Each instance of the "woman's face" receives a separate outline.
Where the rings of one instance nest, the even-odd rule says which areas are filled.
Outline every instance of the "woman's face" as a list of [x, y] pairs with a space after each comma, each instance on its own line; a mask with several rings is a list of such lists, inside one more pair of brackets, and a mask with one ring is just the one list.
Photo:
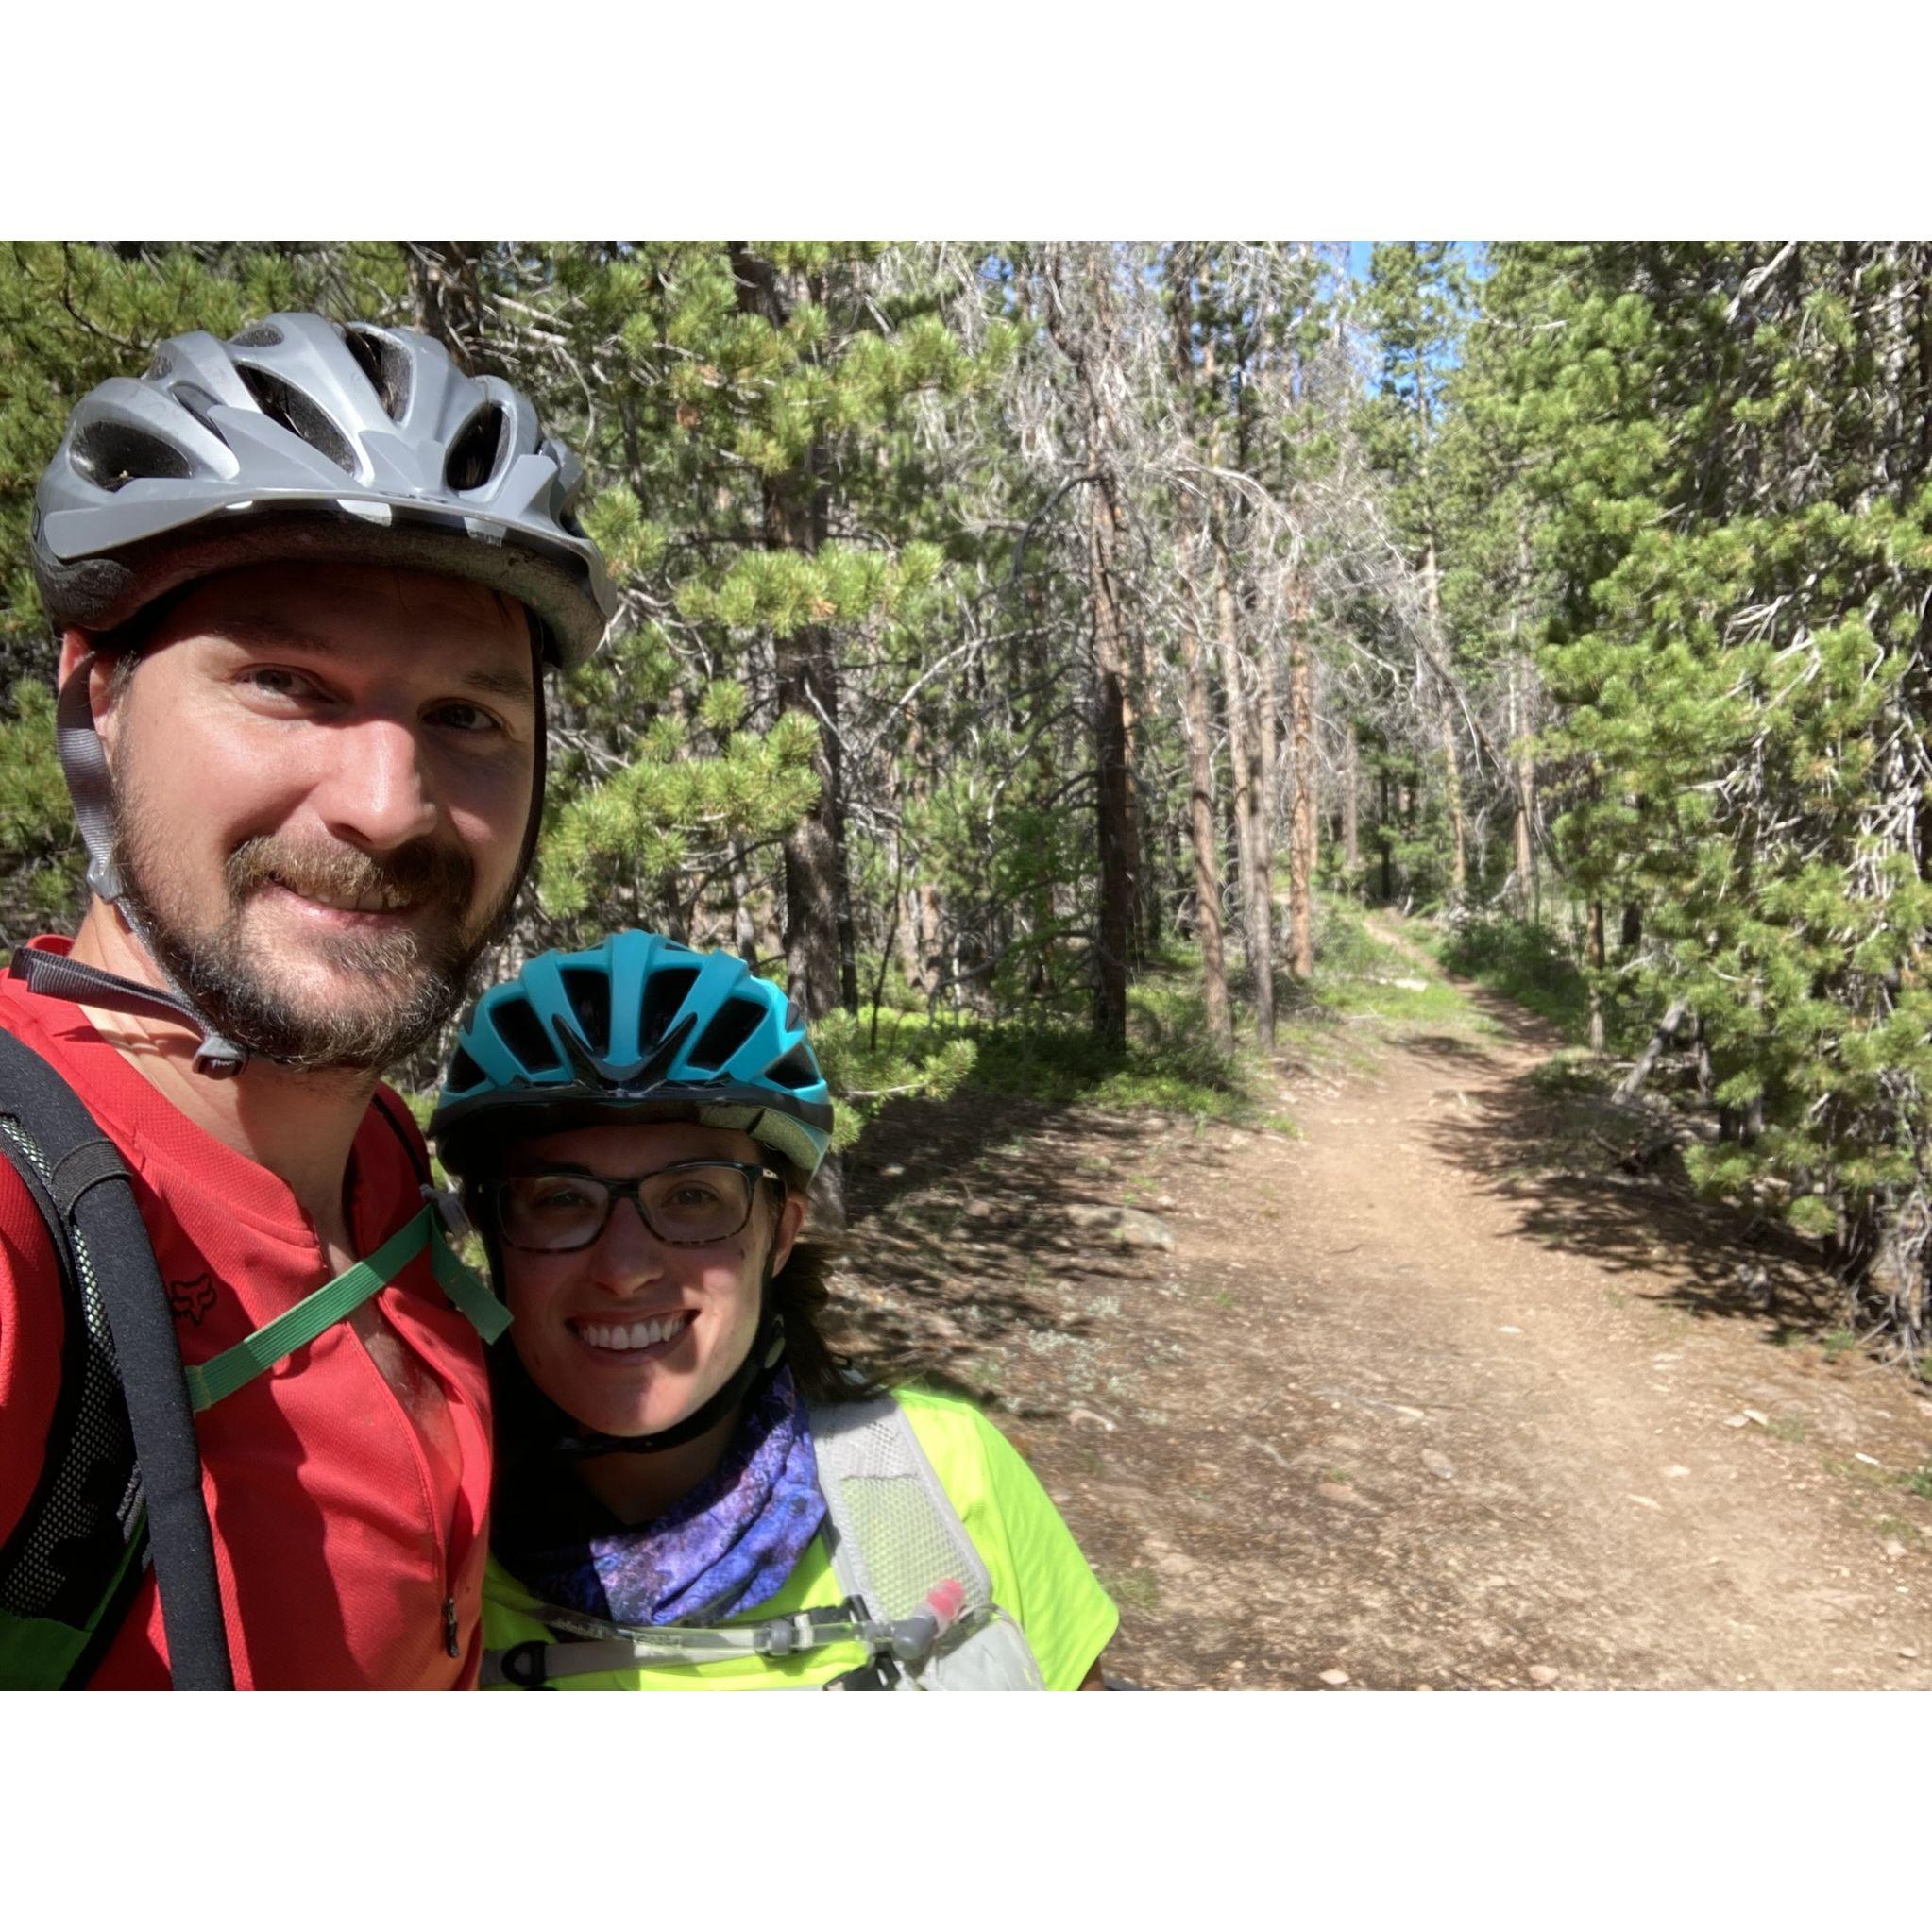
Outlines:
[[[539, 1389], [586, 1428], [618, 1437], [657, 1433], [687, 1417], [726, 1382], [745, 1359], [756, 1332], [767, 1256], [774, 1273], [784, 1266], [805, 1216], [805, 1198], [789, 1192], [774, 1212], [772, 1185], [762, 1183], [745, 1227], [727, 1239], [698, 1246], [665, 1243], [647, 1229], [633, 1199], [614, 1199], [603, 1233], [589, 1246], [559, 1253], [528, 1252], [504, 1243], [500, 1249], [513, 1343]], [[689, 1160], [762, 1162], [767, 1157], [751, 1136], [693, 1124], [657, 1123], [581, 1127], [519, 1143], [506, 1164], [510, 1174], [573, 1173], [629, 1180]]]

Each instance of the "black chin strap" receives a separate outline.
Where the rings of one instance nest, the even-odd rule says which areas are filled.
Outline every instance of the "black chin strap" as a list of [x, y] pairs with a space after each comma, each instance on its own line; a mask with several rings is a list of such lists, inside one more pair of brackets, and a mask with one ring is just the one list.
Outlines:
[[89, 678], [95, 659], [91, 652], [81, 659], [59, 690], [57, 712], [57, 750], [89, 859], [86, 880], [91, 891], [112, 907], [168, 984], [169, 991], [127, 979], [103, 969], [26, 947], [17, 949], [10, 972], [36, 992], [111, 1009], [156, 1015], [185, 1025], [198, 1035], [193, 1069], [215, 1080], [234, 1077], [246, 1066], [251, 1053], [215, 1028], [163, 965], [144, 924], [125, 900], [126, 884], [114, 857], [111, 811], [112, 781], [92, 713]]

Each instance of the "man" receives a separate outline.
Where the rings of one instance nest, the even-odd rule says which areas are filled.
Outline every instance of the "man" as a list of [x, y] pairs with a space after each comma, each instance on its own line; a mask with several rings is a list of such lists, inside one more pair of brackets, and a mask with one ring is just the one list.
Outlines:
[[[80, 402], [37, 495], [33, 561], [45, 607], [60, 632], [60, 750], [88, 847], [92, 898], [76, 940], [36, 939], [0, 987], [0, 1026], [55, 1068], [93, 1117], [131, 1178], [194, 1404], [219, 1618], [238, 1686], [462, 1687], [475, 1682], [490, 1426], [479, 1329], [491, 1326], [425, 1230], [421, 1138], [378, 1074], [449, 1019], [478, 955], [503, 928], [534, 844], [543, 789], [543, 667], [583, 662], [616, 606], [602, 562], [571, 511], [583, 471], [510, 384], [465, 377], [426, 336], [283, 314], [222, 343], [199, 332], [164, 343], [143, 378], [110, 380]], [[0, 1164], [0, 1669], [45, 1640], [60, 1583], [57, 1449], [75, 1441], [76, 1335], [94, 1309], [64, 1282], [46, 1209], [15, 1165]], [[170, 1586], [132, 1564], [67, 1677], [107, 1688], [167, 1685]]]

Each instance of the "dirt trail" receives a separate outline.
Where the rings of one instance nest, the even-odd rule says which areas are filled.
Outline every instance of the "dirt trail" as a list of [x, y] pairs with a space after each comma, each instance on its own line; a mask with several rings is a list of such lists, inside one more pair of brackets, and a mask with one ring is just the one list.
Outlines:
[[[1598, 1104], [1541, 1073], [1559, 1042], [1520, 1008], [1476, 993], [1496, 1030], [1413, 1032], [1349, 1054], [1346, 1026], [1321, 1065], [1283, 1065], [1284, 1101], [1303, 1138], [1142, 1117], [960, 1102], [909, 1109], [880, 1143], [904, 1154], [852, 1175], [854, 1268], [845, 1285], [870, 1333], [912, 1355], [931, 1379], [976, 1393], [1031, 1460], [1124, 1609], [1116, 1668], [1147, 1685], [1408, 1687], [1932, 1687], [1932, 1403], [1900, 1373], [1820, 1346], [1834, 1302], [1804, 1258], [1659, 1178], [1620, 1170]], [[1127, 1233], [1173, 1247], [1123, 1246], [1110, 1212], [1126, 1206]]]

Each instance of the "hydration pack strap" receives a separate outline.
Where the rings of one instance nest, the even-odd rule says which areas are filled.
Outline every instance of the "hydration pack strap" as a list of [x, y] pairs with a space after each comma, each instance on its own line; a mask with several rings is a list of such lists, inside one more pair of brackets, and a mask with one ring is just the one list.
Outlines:
[[484, 1653], [480, 1686], [537, 1688], [555, 1679], [653, 1666], [681, 1666], [754, 1656], [779, 1658], [840, 1645], [859, 1645], [873, 1656], [914, 1660], [928, 1652], [943, 1626], [928, 1615], [893, 1625], [858, 1616], [849, 1603], [742, 1625], [629, 1627], [550, 1606], [535, 1613], [553, 1630], [578, 1633], [566, 1640], [533, 1639], [502, 1651]]
[[988, 1571], [901, 1408], [889, 1395], [811, 1408], [809, 1417], [820, 1483], [828, 1509], [824, 1531], [841, 1586], [871, 1615], [893, 1621], [933, 1618], [941, 1631], [963, 1617], [976, 1620], [992, 1608]]
[[448, 1246], [437, 1208], [432, 1202], [374, 1252], [243, 1340], [204, 1364], [187, 1367], [186, 1376], [195, 1412], [204, 1411], [347, 1317], [385, 1286], [428, 1246], [434, 1278], [486, 1344], [495, 1341], [509, 1325], [509, 1311]]

